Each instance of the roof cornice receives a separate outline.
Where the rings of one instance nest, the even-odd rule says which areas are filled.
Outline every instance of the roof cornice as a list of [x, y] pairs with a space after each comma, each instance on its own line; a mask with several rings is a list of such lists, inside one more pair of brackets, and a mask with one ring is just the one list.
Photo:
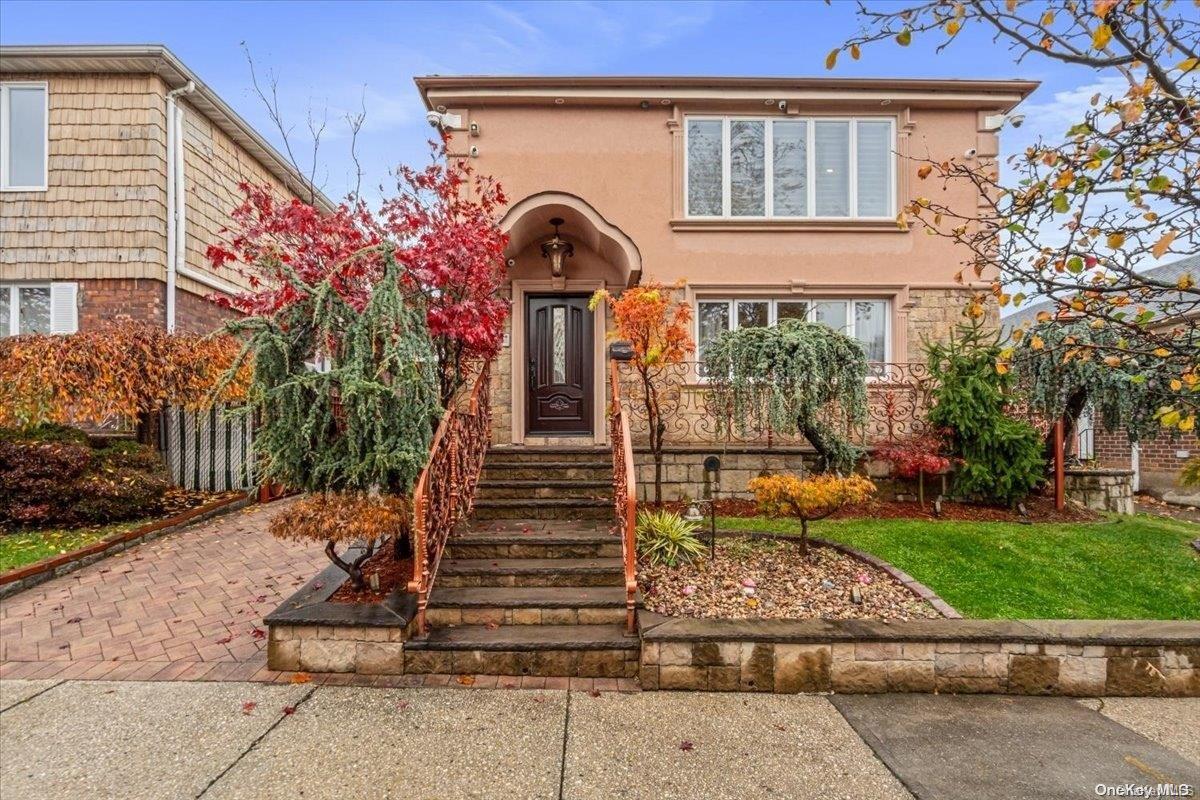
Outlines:
[[678, 103], [771, 101], [820, 102], [890, 102], [917, 105], [1010, 109], [1036, 89], [1040, 82], [1027, 80], [985, 80], [874, 78], [595, 76], [421, 76], [414, 79], [428, 108], [448, 103], [539, 104], [550, 102], [580, 104], [620, 104], [645, 100]]
[[[196, 90], [188, 96], [188, 101], [256, 159], [279, 180], [300, 197], [308, 196], [308, 180], [253, 127], [163, 44], [135, 44], [128, 45], [0, 45], [0, 73], [105, 73], [158, 75], [173, 90], [192, 81]], [[336, 205], [318, 189], [315, 202], [323, 211], [331, 211]]]

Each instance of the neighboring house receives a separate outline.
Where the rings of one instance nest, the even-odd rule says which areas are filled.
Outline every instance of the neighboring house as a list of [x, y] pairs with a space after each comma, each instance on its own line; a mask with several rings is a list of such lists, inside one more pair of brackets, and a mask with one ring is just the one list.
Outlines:
[[[1100, 466], [1134, 470], [1134, 487], [1138, 489], [1161, 493], [1178, 487], [1181, 468], [1192, 457], [1200, 456], [1200, 437], [1195, 432], [1174, 436], [1164, 433], [1156, 438], [1131, 443], [1124, 429], [1110, 431], [1104, 430], [1103, 421], [1094, 417], [1089, 408], [1080, 420], [1075, 441], [1068, 444], [1068, 451], [1083, 460], [1097, 462]], [[1147, 270], [1144, 274], [1156, 280], [1173, 283], [1186, 274], [1200, 278], [1200, 254]], [[1026, 306], [1001, 319], [1005, 331], [1033, 325], [1041, 312], [1055, 313], [1058, 307], [1053, 301], [1047, 300]], [[1164, 313], [1160, 303], [1144, 303], [1148, 310]], [[1167, 327], [1178, 321], [1164, 317], [1161, 326]]]
[[[948, 241], [897, 227], [898, 208], [920, 193], [943, 192], [941, 185], [921, 185], [916, 158], [995, 160], [999, 151], [997, 132], [1005, 114], [1038, 86], [1026, 80], [949, 80], [600, 77], [428, 77], [415, 79], [433, 123], [442, 120], [454, 135], [452, 149], [501, 182], [511, 202], [502, 224], [510, 237], [511, 327], [495, 373], [493, 438], [496, 445], [605, 442], [605, 349], [610, 320], [587, 309], [587, 296], [600, 287], [617, 289], [646, 281], [687, 282], [682, 296], [693, 306], [699, 347], [721, 330], [800, 316], [839, 327], [864, 343], [873, 361], [922, 361], [921, 340], [944, 337], [956, 322], [973, 288], [954, 283], [962, 257]], [[562, 219], [557, 231], [574, 247], [561, 276], [554, 276], [541, 244], [556, 234], [551, 219]], [[959, 185], [938, 195], [953, 204], [972, 209], [979, 201], [973, 190]], [[760, 467], [760, 458], [742, 461], [747, 471]]]
[[[239, 291], [245, 284], [232, 268], [213, 269], [204, 256], [208, 245], [220, 241], [232, 209], [242, 200], [237, 183], [269, 184], [282, 198], [297, 195], [310, 200], [303, 178], [248, 124], [164, 46], [0, 46], [0, 336], [41, 332], [66, 333], [88, 328], [120, 314], [183, 331], [208, 332], [229, 314], [206, 297]], [[318, 195], [315, 202], [328, 209], [329, 201]]]

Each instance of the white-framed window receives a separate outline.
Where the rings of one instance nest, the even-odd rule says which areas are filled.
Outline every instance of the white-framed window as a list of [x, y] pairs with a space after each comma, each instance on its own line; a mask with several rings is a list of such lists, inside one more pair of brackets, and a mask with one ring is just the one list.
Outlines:
[[705, 347], [722, 332], [751, 326], [771, 326], [784, 319], [800, 319], [824, 324], [841, 331], [862, 343], [869, 362], [890, 361], [891, 346], [890, 303], [886, 299], [828, 298], [786, 299], [752, 298], [716, 299], [697, 300], [695, 339], [698, 357], [702, 362]]
[[889, 219], [895, 216], [895, 126], [893, 117], [759, 117], [688, 115], [685, 119], [685, 155], [684, 184], [685, 215], [690, 218], [769, 219]]
[[76, 332], [78, 327], [77, 300], [77, 284], [73, 282], [52, 282], [48, 283], [0, 283], [0, 336], [11, 336], [33, 334], [66, 334]]
[[0, 82], [0, 191], [42, 191], [48, 187], [48, 88], [46, 82]]

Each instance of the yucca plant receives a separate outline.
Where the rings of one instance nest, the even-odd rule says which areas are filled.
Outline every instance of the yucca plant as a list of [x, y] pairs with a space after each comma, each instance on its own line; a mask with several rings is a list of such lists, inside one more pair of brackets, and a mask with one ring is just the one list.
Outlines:
[[651, 564], [658, 565], [674, 566], [681, 561], [688, 561], [705, 552], [705, 545], [695, 534], [698, 525], [683, 519], [678, 513], [664, 510], [649, 512], [640, 512], [637, 524], [637, 540], [639, 553]]

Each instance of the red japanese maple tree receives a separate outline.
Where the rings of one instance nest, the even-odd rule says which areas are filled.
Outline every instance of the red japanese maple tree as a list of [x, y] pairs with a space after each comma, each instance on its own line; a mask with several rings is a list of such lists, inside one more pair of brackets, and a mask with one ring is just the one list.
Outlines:
[[209, 246], [208, 258], [216, 268], [232, 263], [247, 278], [252, 290], [221, 302], [246, 313], [269, 315], [299, 300], [301, 295], [328, 280], [334, 292], [356, 309], [362, 310], [383, 273], [384, 249], [390, 249], [400, 266], [405, 290], [424, 297], [429, 328], [439, 358], [441, 398], [445, 404], [464, 380], [464, 370], [470, 361], [492, 359], [499, 351], [509, 304], [500, 294], [506, 272], [503, 254], [508, 239], [497, 224], [506, 199], [501, 186], [491, 177], [479, 175], [465, 160], [447, 156], [446, 142], [431, 142], [431, 162], [421, 170], [402, 165], [397, 171], [397, 192], [374, 213], [361, 198], [349, 198], [329, 214], [299, 200], [280, 202], [268, 187], [241, 183], [245, 199], [234, 211], [229, 244]]

